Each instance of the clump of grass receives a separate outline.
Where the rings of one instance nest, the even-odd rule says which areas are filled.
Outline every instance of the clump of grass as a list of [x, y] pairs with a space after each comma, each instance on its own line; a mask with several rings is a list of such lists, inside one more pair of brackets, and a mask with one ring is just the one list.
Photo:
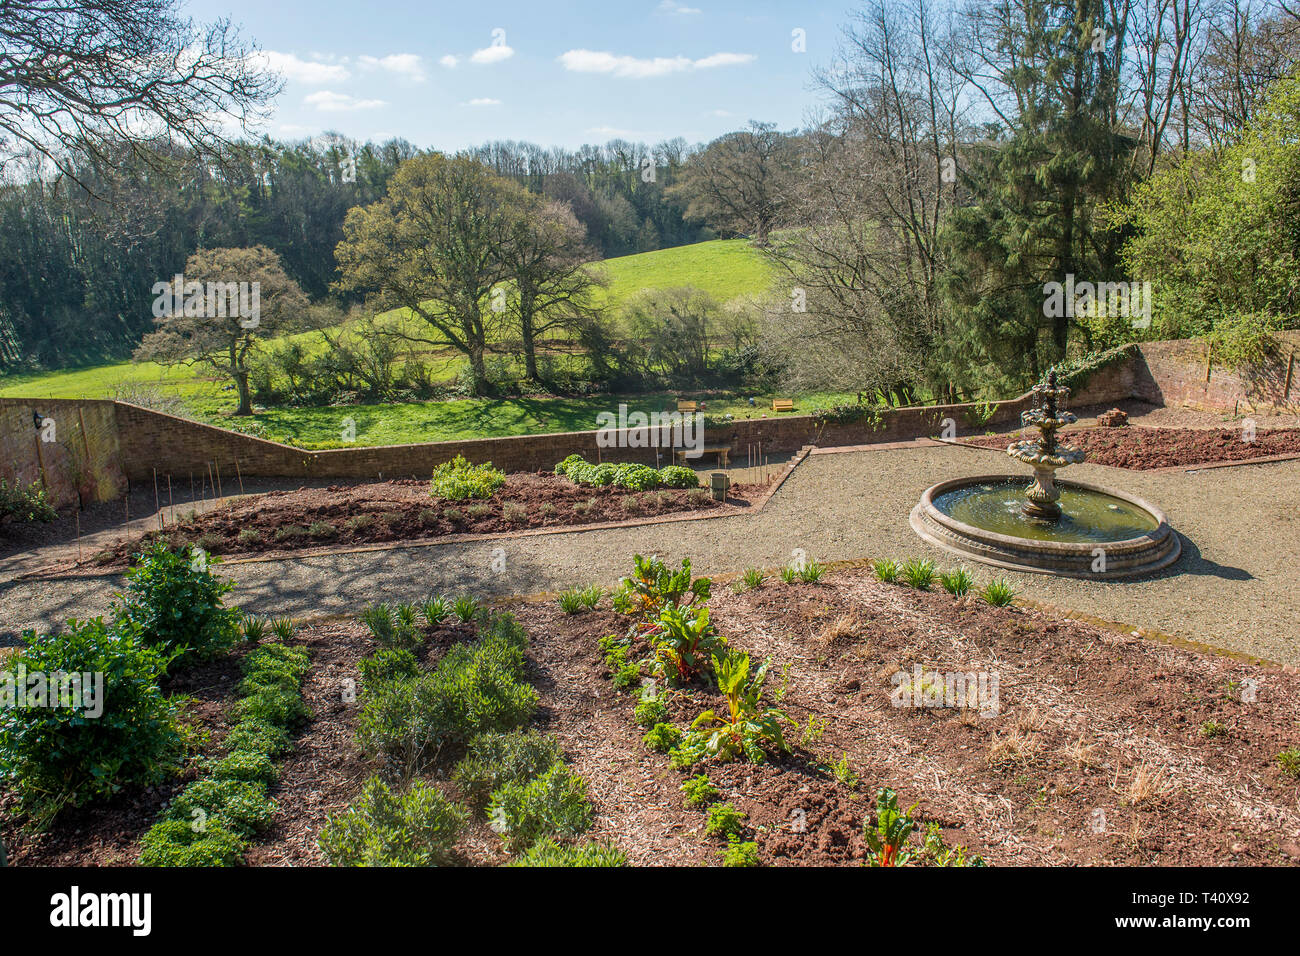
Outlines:
[[750, 590], [759, 588], [764, 584], [765, 576], [761, 570], [754, 568], [746, 568], [739, 579], [740, 586], [739, 590]]
[[237, 536], [237, 540], [238, 544], [244, 547], [252, 547], [260, 544], [262, 540], [260, 532], [255, 529], [248, 528], [240, 531]]
[[928, 590], [932, 584], [936, 573], [935, 565], [931, 560], [913, 558], [904, 563], [901, 569], [902, 576], [908, 585], [918, 590]]
[[888, 559], [880, 559], [872, 562], [872, 568], [877, 579], [884, 583], [897, 583], [899, 575], [899, 567], [896, 561]]
[[286, 525], [276, 529], [273, 536], [276, 542], [281, 542], [295, 540], [299, 539], [307, 535], [307, 529], [299, 525]]
[[307, 532], [310, 537], [317, 540], [329, 540], [335, 538], [339, 531], [332, 525], [326, 522], [317, 521], [312, 523], [309, 527]]
[[818, 584], [825, 573], [825, 567], [814, 561], [809, 561], [801, 568], [797, 572], [798, 577], [801, 582], [807, 584]]
[[579, 589], [566, 589], [560, 593], [557, 604], [565, 614], [572, 615], [579, 613], [583, 608]]
[[449, 604], [442, 596], [431, 596], [422, 603], [420, 609], [427, 625], [431, 627], [440, 625], [446, 618], [451, 611]]
[[557, 513], [557, 508], [552, 502], [542, 502], [537, 509], [539, 516], [545, 519], [555, 517]]
[[705, 489], [693, 489], [687, 492], [687, 500], [693, 506], [698, 507], [711, 501], [712, 499], [711, 493]]
[[954, 571], [939, 573], [939, 579], [944, 589], [949, 593], [957, 597], [965, 596], [971, 589], [974, 583], [973, 577], [967, 569], [959, 568]]
[[583, 589], [579, 593], [579, 598], [582, 605], [589, 610], [595, 610], [605, 593], [605, 589], [601, 586], [597, 584], [593, 584]]
[[488, 516], [492, 510], [491, 505], [481, 504], [475, 504], [467, 507], [466, 512], [471, 518], [478, 519]]
[[260, 642], [267, 632], [267, 623], [266, 619], [253, 615], [246, 615], [241, 622], [244, 639], [250, 642]]
[[367, 513], [362, 513], [350, 517], [345, 523], [346, 527], [353, 532], [361, 532], [366, 530], [374, 524], [375, 519], [373, 514]]
[[461, 623], [468, 623], [472, 621], [481, 609], [478, 600], [468, 595], [459, 595], [452, 604], [452, 612]]
[[986, 603], [996, 607], [1005, 607], [1014, 602], [1015, 590], [1005, 579], [995, 579], [985, 586], [981, 592], [981, 597]]
[[574, 505], [574, 509], [575, 513], [582, 516], [586, 516], [596, 509], [599, 505], [598, 499], [593, 497], [584, 502], [579, 502]]
[[782, 582], [788, 585], [792, 585], [796, 580], [798, 576], [798, 570], [793, 566], [786, 566], [781, 569], [780, 576]]
[[524, 504], [512, 501], [506, 501], [502, 507], [502, 516], [505, 521], [512, 524], [521, 523], [527, 520], [528, 514], [528, 509]]
[[643, 506], [640, 498], [634, 495], [630, 495], [623, 498], [621, 504], [624, 511], [629, 514], [639, 514], [643, 511]]
[[438, 522], [439, 515], [435, 509], [425, 508], [419, 512], [418, 520], [421, 527], [428, 528], [436, 526]]
[[275, 637], [282, 641], [290, 640], [293, 636], [296, 629], [296, 625], [291, 617], [284, 616], [279, 616], [270, 620], [270, 630]]
[[442, 517], [451, 524], [456, 525], [461, 523], [465, 517], [464, 513], [459, 509], [452, 507], [448, 507], [442, 511]]
[[1227, 731], [1227, 727], [1219, 721], [1214, 719], [1208, 719], [1200, 727], [1200, 735], [1207, 738], [1216, 738], [1226, 735]]
[[200, 536], [197, 540], [197, 545], [205, 551], [212, 553], [218, 553], [222, 550], [225, 538], [221, 535], [213, 532], [208, 532]]

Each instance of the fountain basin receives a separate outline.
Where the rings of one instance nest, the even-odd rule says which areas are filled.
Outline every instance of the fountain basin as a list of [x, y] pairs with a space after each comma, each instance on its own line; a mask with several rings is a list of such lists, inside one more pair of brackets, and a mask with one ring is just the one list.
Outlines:
[[[1082, 482], [1057, 479], [1062, 516], [1057, 522], [1034, 521], [1021, 512], [1028, 476], [999, 474], [957, 478], [929, 487], [909, 518], [913, 528], [925, 541], [978, 562], [1015, 570], [1092, 579], [1113, 579], [1152, 573], [1173, 564], [1181, 554], [1181, 542], [1161, 511], [1138, 497]], [[1104, 556], [1104, 569], [1093, 570]]]

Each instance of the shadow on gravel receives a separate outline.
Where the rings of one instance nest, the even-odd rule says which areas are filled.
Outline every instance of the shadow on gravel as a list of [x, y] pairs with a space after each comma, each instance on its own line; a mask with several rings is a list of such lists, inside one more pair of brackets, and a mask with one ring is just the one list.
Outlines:
[[1193, 575], [1215, 577], [1229, 581], [1242, 581], [1253, 580], [1254, 576], [1245, 569], [1219, 564], [1203, 556], [1200, 550], [1191, 539], [1179, 532], [1182, 548], [1181, 558], [1162, 576]]

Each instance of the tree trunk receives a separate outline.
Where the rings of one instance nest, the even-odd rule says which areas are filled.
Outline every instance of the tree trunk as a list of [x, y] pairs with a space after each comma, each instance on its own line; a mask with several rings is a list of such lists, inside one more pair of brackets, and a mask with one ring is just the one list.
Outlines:
[[533, 304], [531, 296], [521, 293], [519, 309], [520, 313], [520, 326], [522, 346], [524, 353], [526, 376], [530, 381], [536, 382], [540, 381], [538, 374], [535, 347], [535, 338], [533, 316]]
[[469, 354], [472, 380], [471, 391], [474, 396], [486, 396], [489, 392], [483, 347], [475, 345], [470, 347]]
[[235, 380], [238, 390], [239, 404], [235, 414], [243, 416], [252, 414], [251, 397], [249, 386], [249, 376], [247, 370], [242, 370], [234, 373]]

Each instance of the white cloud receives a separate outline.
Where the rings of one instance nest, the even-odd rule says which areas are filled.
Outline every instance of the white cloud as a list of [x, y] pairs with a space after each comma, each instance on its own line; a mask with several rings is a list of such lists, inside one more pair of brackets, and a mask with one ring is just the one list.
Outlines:
[[459, 61], [458, 57], [452, 54], [448, 54], [441, 57], [438, 62], [442, 66], [448, 69], [452, 69], [456, 67]]
[[752, 54], [718, 53], [696, 60], [684, 56], [645, 58], [616, 55], [608, 52], [578, 49], [565, 52], [558, 59], [567, 71], [589, 73], [603, 73], [621, 77], [641, 78], [654, 77], [692, 70], [743, 64], [753, 61], [756, 57]]
[[672, 0], [662, 0], [658, 7], [659, 11], [671, 15], [695, 15], [703, 12], [698, 8], [690, 7]]
[[386, 105], [385, 101], [376, 99], [358, 99], [350, 95], [337, 93], [330, 91], [319, 91], [304, 98], [304, 105], [312, 106], [322, 112], [342, 112], [372, 109]]
[[471, 62], [482, 65], [488, 65], [503, 61], [512, 57], [515, 51], [503, 42], [495, 43], [474, 52], [470, 57]]
[[466, 105], [475, 107], [486, 106], [495, 106], [501, 104], [501, 100], [495, 98], [484, 97], [480, 98], [474, 98], [468, 101]]
[[282, 74], [286, 79], [313, 85], [319, 85], [325, 83], [346, 81], [350, 76], [349, 70], [342, 63], [330, 63], [317, 60], [303, 60], [293, 54], [267, 50], [256, 54], [267, 68]]
[[724, 109], [715, 109], [711, 111], [711, 115], [715, 117], [724, 118], [734, 115], [729, 111]]
[[365, 55], [358, 57], [358, 64], [365, 69], [371, 70], [380, 69], [397, 75], [414, 82], [421, 82], [425, 80], [425, 75], [421, 59], [418, 55], [410, 53], [398, 53], [380, 57], [376, 57]]
[[590, 127], [585, 130], [586, 133], [608, 137], [621, 138], [635, 137], [637, 134], [633, 131], [621, 128], [605, 125], [600, 126]]

